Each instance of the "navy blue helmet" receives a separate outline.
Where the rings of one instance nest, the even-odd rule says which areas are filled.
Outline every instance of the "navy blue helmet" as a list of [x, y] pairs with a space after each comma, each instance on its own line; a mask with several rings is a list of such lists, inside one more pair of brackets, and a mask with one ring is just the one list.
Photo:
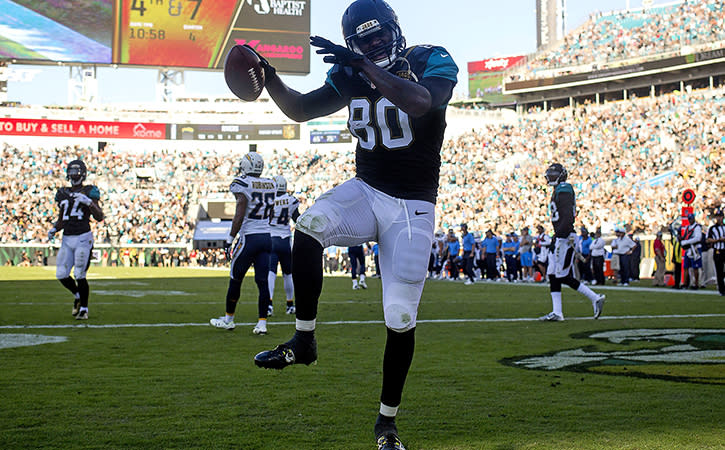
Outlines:
[[76, 186], [81, 185], [86, 178], [87, 172], [86, 166], [82, 160], [73, 160], [68, 164], [66, 172], [66, 178], [70, 181], [72, 186]]
[[397, 16], [391, 7], [384, 0], [356, 0], [347, 8], [342, 18], [342, 31], [347, 46], [351, 51], [365, 56], [379, 66], [385, 68], [390, 67], [405, 48], [406, 43], [401, 31]]
[[566, 170], [561, 164], [557, 163], [552, 163], [547, 169], [545, 173], [545, 177], [547, 181], [548, 185], [555, 186], [561, 183], [566, 181], [568, 175]]

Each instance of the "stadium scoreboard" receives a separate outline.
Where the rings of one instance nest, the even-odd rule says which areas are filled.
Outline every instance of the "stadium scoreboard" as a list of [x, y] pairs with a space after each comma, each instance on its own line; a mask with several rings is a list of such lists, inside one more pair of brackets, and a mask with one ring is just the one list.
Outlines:
[[222, 69], [226, 52], [235, 44], [248, 44], [265, 57], [282, 73], [307, 74], [309, 67], [310, 0], [103, 0], [92, 2], [97, 11], [75, 14], [66, 3], [35, 0], [0, 0], [5, 7], [0, 9], [0, 59], [32, 64], [67, 63], [166, 67], [204, 69]]

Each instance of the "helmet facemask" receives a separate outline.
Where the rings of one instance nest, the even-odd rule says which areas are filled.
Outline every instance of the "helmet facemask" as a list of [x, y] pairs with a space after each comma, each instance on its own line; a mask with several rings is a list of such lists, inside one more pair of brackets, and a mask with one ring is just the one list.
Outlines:
[[545, 175], [548, 185], [552, 186], [556, 186], [562, 182], [566, 181], [568, 175], [566, 169], [562, 165], [557, 163], [558, 164], [553, 164], [546, 170]]
[[[380, 67], [385, 69], [390, 67], [396, 60], [405, 47], [405, 41], [398, 25], [392, 22], [380, 24], [375, 18], [358, 26], [355, 34], [344, 38], [349, 49], [358, 54], [363, 55]], [[376, 41], [382, 41], [376, 45], [371, 45]]]
[[72, 187], [80, 186], [86, 178], [85, 168], [78, 164], [72, 164], [68, 166], [66, 178], [71, 182]]

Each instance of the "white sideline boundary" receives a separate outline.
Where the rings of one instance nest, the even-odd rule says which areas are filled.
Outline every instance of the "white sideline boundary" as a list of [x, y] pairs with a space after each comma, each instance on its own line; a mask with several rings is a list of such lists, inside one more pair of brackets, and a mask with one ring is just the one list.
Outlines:
[[[58, 329], [81, 328], [103, 329], [116, 328], [168, 328], [191, 327], [211, 327], [207, 321], [203, 323], [162, 323], [140, 324], [67, 324], [45, 325], [2, 325], [0, 329]], [[538, 317], [532, 318], [479, 318], [457, 319], [436, 319], [418, 320], [417, 323], [426, 324], [473, 323], [490, 323], [535, 322], [539, 321]], [[601, 316], [598, 321], [615, 320], [652, 319], [681, 319], [704, 318], [714, 318], [725, 317], [725, 314], [677, 314], [673, 315], [638, 315], [616, 316]], [[381, 325], [385, 322], [381, 320], [372, 320], [370, 321], [337, 321], [317, 322], [318, 325]], [[267, 325], [274, 327], [278, 325], [294, 325], [293, 320], [283, 322], [272, 322]], [[593, 320], [591, 316], [585, 317], [567, 317], [565, 321], [584, 320]], [[237, 326], [254, 326], [256, 322], [236, 323]]]

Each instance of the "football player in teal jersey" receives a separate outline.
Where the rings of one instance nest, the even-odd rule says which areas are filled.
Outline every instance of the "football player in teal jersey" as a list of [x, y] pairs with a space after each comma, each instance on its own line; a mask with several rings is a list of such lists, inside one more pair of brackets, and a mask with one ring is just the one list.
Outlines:
[[562, 284], [566, 284], [584, 295], [592, 302], [594, 313], [593, 318], [598, 319], [601, 315], [605, 299], [605, 295], [599, 295], [573, 277], [572, 268], [574, 257], [574, 245], [576, 237], [574, 230], [574, 222], [576, 215], [575, 193], [571, 184], [567, 183], [567, 171], [561, 164], [555, 163], [550, 165], [545, 174], [547, 184], [554, 187], [549, 209], [551, 219], [555, 233], [553, 245], [553, 250], [549, 256], [549, 263], [547, 267], [547, 274], [549, 278], [552, 303], [552, 312], [539, 318], [543, 321], [561, 321], [565, 319], [562, 311], [561, 290]]
[[450, 53], [443, 47], [431, 45], [407, 46], [395, 13], [383, 0], [356, 0], [348, 7], [341, 20], [345, 47], [318, 36], [311, 37], [311, 42], [332, 66], [321, 88], [303, 94], [291, 89], [277, 76], [273, 67], [262, 57], [268, 94], [286, 115], [296, 121], [302, 122], [347, 108], [349, 112], [348, 128], [357, 139], [356, 157], [356, 176], [322, 195], [297, 221], [292, 254], [292, 266], [296, 306], [296, 333], [289, 341], [254, 357], [259, 367], [280, 369], [293, 364], [309, 364], [317, 360], [315, 333], [318, 301], [322, 286], [322, 257], [324, 248], [332, 245], [350, 247], [370, 241], [378, 242], [383, 294], [383, 307], [387, 338], [383, 361], [383, 375], [380, 407], [374, 430], [379, 449], [403, 449], [395, 422], [407, 374], [413, 358], [418, 307], [427, 273], [428, 260], [433, 239], [440, 164], [440, 152], [444, 136], [446, 108], [457, 80], [458, 69]]
[[[104, 215], [99, 203], [100, 197], [100, 191], [95, 185], [83, 185], [87, 175], [87, 168], [84, 162], [80, 160], [74, 160], [69, 163], [66, 170], [66, 178], [71, 183], [71, 187], [62, 187], [56, 192], [55, 200], [59, 209], [59, 218], [48, 233], [48, 239], [52, 240], [58, 231], [63, 231], [62, 244], [57, 256], [56, 269], [56, 277], [75, 297], [71, 314], [78, 320], [88, 320], [89, 285], [86, 276], [92, 254], [94, 239], [90, 224], [91, 215], [97, 222], [103, 220]], [[75, 279], [69, 275], [73, 268]]]

